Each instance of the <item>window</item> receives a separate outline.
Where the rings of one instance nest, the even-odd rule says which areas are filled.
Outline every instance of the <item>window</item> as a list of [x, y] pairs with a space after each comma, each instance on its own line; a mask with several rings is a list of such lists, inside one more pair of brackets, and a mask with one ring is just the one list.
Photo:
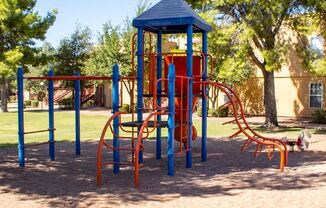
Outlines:
[[322, 108], [323, 100], [323, 84], [321, 83], [311, 83], [310, 86], [310, 108]]

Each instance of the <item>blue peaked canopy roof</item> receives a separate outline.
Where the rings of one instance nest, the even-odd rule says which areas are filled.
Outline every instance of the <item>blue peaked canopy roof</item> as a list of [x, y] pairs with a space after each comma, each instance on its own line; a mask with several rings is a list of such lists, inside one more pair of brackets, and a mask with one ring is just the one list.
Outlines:
[[133, 26], [139, 28], [137, 27], [142, 27], [144, 30], [152, 32], [157, 32], [161, 30], [164, 33], [186, 33], [188, 25], [193, 25], [194, 29], [194, 32], [210, 32], [213, 28], [192, 9], [189, 5], [182, 0], [163, 0], [158, 3], [137, 17], [133, 21]]

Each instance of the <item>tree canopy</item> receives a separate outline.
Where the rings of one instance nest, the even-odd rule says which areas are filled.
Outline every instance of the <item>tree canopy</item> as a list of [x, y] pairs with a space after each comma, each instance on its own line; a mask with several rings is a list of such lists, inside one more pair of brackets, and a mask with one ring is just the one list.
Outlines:
[[[278, 125], [275, 94], [274, 72], [280, 69], [284, 57], [283, 55], [286, 50], [286, 43], [279, 37], [281, 33], [281, 28], [285, 23], [298, 33], [303, 32], [298, 29], [299, 22], [297, 17], [302, 17], [303, 15], [312, 14], [321, 21], [325, 18], [326, 5], [324, 1], [310, 0], [257, 0], [253, 1], [243, 0], [217, 0], [213, 1], [207, 0], [199, 1], [187, 0], [196, 9], [205, 13], [212, 13], [215, 30], [211, 35], [211, 42], [214, 44], [209, 48], [216, 56], [218, 61], [218, 69], [220, 76], [233, 77], [247, 71], [251, 65], [261, 70], [264, 77], [265, 126]], [[301, 48], [302, 53], [309, 54], [308, 46]]]
[[48, 29], [54, 23], [56, 15], [56, 10], [49, 12], [45, 17], [41, 17], [38, 13], [33, 10], [37, 0], [0, 0], [0, 61], [1, 91], [1, 111], [7, 111], [7, 87], [8, 79], [15, 71], [19, 64], [27, 66], [28, 64], [37, 65], [37, 58], [35, 55], [40, 50], [35, 45], [35, 40], [43, 40]]

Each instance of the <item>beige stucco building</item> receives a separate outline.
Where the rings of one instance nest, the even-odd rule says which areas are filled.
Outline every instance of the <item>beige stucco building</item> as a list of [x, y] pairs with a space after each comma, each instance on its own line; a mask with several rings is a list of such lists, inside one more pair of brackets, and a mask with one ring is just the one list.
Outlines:
[[[287, 31], [290, 44], [285, 59], [286, 60], [283, 64], [280, 70], [275, 72], [275, 90], [278, 116], [297, 117], [311, 117], [313, 113], [317, 111], [317, 110], [326, 109], [326, 76], [317, 76], [304, 69], [302, 62], [295, 46], [299, 42], [295, 35]], [[263, 76], [260, 70], [256, 70], [258, 72], [242, 85], [236, 88], [241, 95], [247, 114], [256, 115], [264, 115], [263, 86]], [[312, 43], [315, 38], [318, 37], [320, 41], [316, 46], [323, 57], [326, 51], [325, 42], [320, 36], [313, 35], [307, 38]]]

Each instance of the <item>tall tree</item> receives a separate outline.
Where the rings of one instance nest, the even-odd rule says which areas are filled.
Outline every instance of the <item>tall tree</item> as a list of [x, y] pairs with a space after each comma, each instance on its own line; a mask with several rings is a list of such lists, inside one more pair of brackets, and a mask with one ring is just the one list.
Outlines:
[[[85, 63], [89, 57], [92, 46], [91, 40], [92, 38], [91, 30], [87, 27], [84, 27], [80, 25], [77, 25], [75, 30], [70, 36], [65, 38], [60, 41], [60, 44], [57, 50], [56, 59], [56, 66], [57, 70], [56, 74], [60, 75], [64, 75], [71, 76], [75, 72], [81, 72], [81, 69], [84, 67]], [[63, 82], [62, 84], [67, 87], [72, 87], [71, 82]]]
[[[236, 25], [236, 28], [232, 34], [232, 38], [234, 43], [230, 45], [233, 49], [242, 51], [237, 59], [248, 59], [257, 67], [261, 70], [264, 78], [264, 95], [265, 117], [265, 127], [278, 126], [276, 103], [275, 95], [274, 72], [280, 69], [282, 61], [282, 54], [286, 47], [278, 38], [280, 34], [282, 25], [286, 22], [289, 24], [294, 24], [291, 20], [294, 15], [302, 15], [302, 13], [316, 13], [321, 14], [321, 12], [326, 11], [324, 1], [310, 0], [275, 0], [271, 1], [261, 0], [250, 1], [246, 0], [217, 0], [215, 1], [206, 1], [198, 2], [193, 5], [200, 9], [204, 4], [205, 7], [217, 11], [217, 24], [222, 25]], [[195, 1], [189, 0], [189, 3], [194, 3]]]
[[112, 68], [114, 64], [125, 65], [123, 61], [126, 60], [122, 53], [123, 48], [122, 43], [120, 40], [121, 35], [119, 27], [114, 27], [109, 21], [103, 25], [102, 31], [99, 35], [98, 40], [99, 43], [95, 46], [90, 55], [90, 57], [85, 63], [83, 70], [86, 74], [91, 75], [95, 75], [110, 76], [112, 72]]
[[[136, 31], [132, 26], [132, 22], [130, 18], [126, 17], [123, 27], [113, 26], [110, 21], [109, 21], [103, 25], [102, 32], [99, 33], [98, 44], [94, 47], [92, 51], [89, 59], [85, 62], [85, 66], [83, 68], [84, 73], [90, 75], [95, 75], [110, 76], [112, 73], [112, 67], [114, 64], [118, 64], [120, 68], [120, 71], [123, 76], [131, 76], [132, 54], [131, 56], [132, 51], [131, 47], [132, 43], [132, 37]], [[150, 5], [147, 0], [140, 0], [135, 11], [137, 16], [142, 13], [147, 10]], [[123, 83], [131, 98], [132, 88], [132, 82], [129, 80], [124, 80]], [[130, 105], [131, 107], [132, 100], [130, 100]]]
[[[111, 76], [112, 72], [112, 68], [114, 64], [119, 64], [121, 74], [125, 76], [129, 76], [131, 72], [131, 41], [133, 34], [129, 19], [126, 19], [125, 23], [125, 27], [122, 31], [119, 26], [112, 26], [111, 22], [104, 23], [102, 31], [99, 35], [98, 40], [98, 44], [94, 48], [91, 53], [90, 58], [85, 62], [85, 66], [83, 68], [83, 72], [88, 75]], [[127, 89], [129, 94], [131, 94], [131, 83], [127, 81], [123, 82]], [[98, 82], [99, 85], [102, 82]]]
[[28, 64], [37, 65], [37, 58], [35, 55], [39, 49], [35, 47], [35, 40], [43, 40], [48, 29], [54, 23], [55, 19], [56, 11], [49, 12], [44, 18], [39, 15], [33, 10], [37, 0], [1, 0], [0, 3], [0, 67], [1, 89], [1, 111], [6, 112], [8, 111], [7, 106], [8, 89], [9, 77], [13, 75], [19, 64], [26, 66]]

